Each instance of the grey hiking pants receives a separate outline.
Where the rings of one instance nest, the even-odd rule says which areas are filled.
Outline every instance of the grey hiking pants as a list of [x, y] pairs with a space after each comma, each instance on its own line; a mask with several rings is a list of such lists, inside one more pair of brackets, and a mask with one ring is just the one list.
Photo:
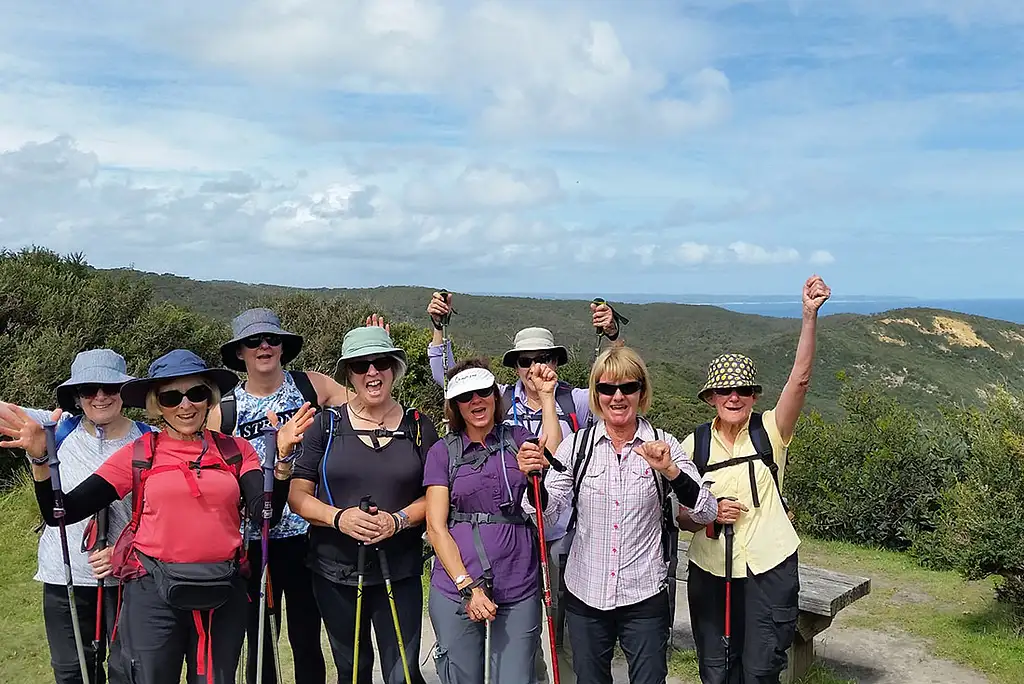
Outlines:
[[[83, 684], [72, 624], [66, 585], [43, 584], [43, 615], [55, 683], [60, 684]], [[94, 681], [90, 684], [123, 684], [127, 681], [122, 665], [120, 639], [111, 642], [108, 653], [106, 642], [113, 630], [118, 605], [118, 586], [108, 584], [103, 591], [104, 612], [103, 617], [104, 624], [101, 653], [106, 660], [98, 682]], [[98, 588], [93, 586], [76, 586], [74, 590], [76, 604], [90, 680], [95, 676], [95, 653], [92, 647], [96, 626], [96, 607]]]
[[[437, 641], [433, 655], [438, 676], [442, 684], [479, 684], [484, 681], [483, 670], [485, 643], [485, 624], [474, 622], [464, 614], [458, 613], [463, 603], [451, 599], [432, 588], [429, 600], [429, 613]], [[535, 684], [535, 654], [540, 649], [541, 627], [541, 603], [535, 594], [514, 604], [499, 605], [496, 619], [491, 624], [491, 684]]]

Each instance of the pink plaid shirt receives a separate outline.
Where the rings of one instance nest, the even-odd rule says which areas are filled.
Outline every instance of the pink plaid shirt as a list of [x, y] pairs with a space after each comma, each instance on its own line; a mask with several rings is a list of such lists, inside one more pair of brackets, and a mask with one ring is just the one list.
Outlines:
[[[634, 438], [625, 445], [620, 460], [606, 432], [604, 421], [596, 421], [593, 430], [593, 455], [582, 478], [578, 499], [576, 528], [564, 577], [568, 591], [591, 607], [603, 610], [634, 604], [655, 595], [665, 587], [668, 567], [662, 556], [661, 529], [661, 508], [654, 479], [657, 474], [640, 455], [633, 453], [633, 446], [657, 439], [653, 426], [641, 418]], [[567, 467], [562, 474], [550, 468], [544, 478], [549, 500], [544, 513], [545, 523], [557, 520], [561, 512], [572, 504], [572, 471], [584, 432], [580, 430], [577, 439], [566, 438], [560, 444], [554, 456]], [[717, 502], [707, 485], [703, 485], [693, 510], [684, 508], [698, 524], [706, 525], [717, 517]], [[662, 431], [661, 437], [670, 447], [672, 459], [682, 472], [679, 476], [702, 481], [694, 465], [673, 435]], [[535, 509], [527, 504], [523, 506], [526, 513], [535, 514]]]

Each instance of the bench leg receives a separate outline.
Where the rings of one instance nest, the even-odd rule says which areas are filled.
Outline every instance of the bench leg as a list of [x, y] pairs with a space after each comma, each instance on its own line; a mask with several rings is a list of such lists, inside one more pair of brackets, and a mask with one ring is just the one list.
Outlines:
[[809, 671], [814, 661], [814, 648], [813, 637], [806, 639], [797, 631], [792, 645], [788, 653], [788, 666], [781, 679], [782, 684], [794, 684]]

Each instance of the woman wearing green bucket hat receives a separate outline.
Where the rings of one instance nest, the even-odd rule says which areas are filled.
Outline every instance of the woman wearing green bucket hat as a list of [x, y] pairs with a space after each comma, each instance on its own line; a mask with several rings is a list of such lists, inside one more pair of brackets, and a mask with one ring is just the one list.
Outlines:
[[[317, 417], [304, 440], [301, 454], [296, 460], [288, 503], [291, 510], [310, 522], [309, 545], [314, 594], [323, 617], [339, 677], [347, 677], [356, 669], [359, 684], [371, 683], [373, 658], [368, 642], [371, 623], [376, 634], [383, 681], [387, 684], [423, 684], [418, 664], [422, 618], [422, 537], [426, 510], [423, 477], [424, 455], [439, 437], [430, 418], [394, 400], [394, 387], [407, 371], [406, 353], [394, 344], [386, 328], [370, 324], [347, 332], [336, 372], [338, 381], [348, 385], [351, 399], [343, 405], [328, 408]], [[375, 553], [367, 554], [367, 545], [377, 548]]]
[[[787, 665], [787, 651], [794, 639], [798, 610], [799, 582], [797, 549], [800, 544], [781, 493], [787, 450], [806, 397], [813, 367], [818, 310], [832, 293], [821, 277], [813, 276], [804, 283], [802, 328], [791, 373], [775, 407], [760, 414], [753, 409], [762, 391], [754, 361], [739, 353], [722, 354], [711, 362], [699, 397], [716, 409], [716, 419], [699, 427], [683, 441], [683, 450], [689, 453], [719, 501], [719, 515], [713, 527], [683, 526], [695, 533], [689, 547], [688, 598], [702, 684], [776, 684]], [[729, 625], [739, 625], [744, 638], [733, 641], [726, 628], [726, 610], [730, 615]]]

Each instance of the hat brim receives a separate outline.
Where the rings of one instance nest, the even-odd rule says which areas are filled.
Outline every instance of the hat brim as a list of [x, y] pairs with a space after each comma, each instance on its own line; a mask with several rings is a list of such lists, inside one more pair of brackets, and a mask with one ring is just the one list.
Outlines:
[[[445, 396], [445, 400], [449, 401], [460, 395], [470, 392], [481, 390], [491, 387], [495, 384], [496, 379], [488, 370], [487, 374], [481, 373], [477, 377], [459, 382], [449, 382]], [[480, 369], [467, 369], [470, 370], [482, 370]], [[458, 373], [452, 380], [459, 375]]]
[[568, 351], [566, 347], [558, 345], [553, 346], [543, 346], [516, 348], [510, 349], [503, 355], [502, 364], [506, 367], [515, 368], [517, 357], [523, 352], [551, 351], [558, 355], [558, 365], [565, 365], [568, 361]]
[[708, 403], [708, 398], [711, 392], [716, 389], [732, 389], [740, 387], [746, 387], [750, 386], [754, 388], [755, 394], [763, 394], [763, 387], [759, 384], [751, 385], [747, 383], [738, 383], [736, 384], [724, 384], [706, 385], [697, 395], [699, 399]]
[[[76, 413], [81, 410], [74, 404], [78, 387], [89, 384], [122, 386], [126, 383], [137, 379], [134, 377], [117, 371], [113, 369], [102, 369], [103, 372], [94, 372], [91, 376], [88, 371], [78, 377], [69, 379], [56, 388], [55, 392], [57, 405], [64, 411], [70, 413]], [[92, 371], [96, 369], [88, 369]]]
[[235, 338], [221, 346], [220, 350], [222, 363], [226, 367], [237, 372], [246, 372], [245, 363], [238, 356], [236, 352], [242, 340], [256, 334], [276, 334], [282, 337], [282, 348], [281, 363], [283, 367], [296, 358], [300, 352], [304, 341], [300, 335], [272, 330], [254, 332], [241, 337]]
[[144, 378], [133, 380], [124, 384], [121, 388], [120, 394], [125, 407], [145, 409], [146, 397], [153, 386], [163, 384], [177, 378], [197, 375], [212, 381], [218, 388], [222, 395], [233, 389], [239, 382], [239, 378], [233, 371], [223, 368], [216, 368], [189, 372], [157, 378]]
[[340, 377], [346, 363], [356, 360], [376, 356], [392, 356], [400, 359], [403, 364], [408, 367], [407, 356], [403, 349], [397, 347], [383, 348], [368, 350], [362, 350], [357, 354], [340, 357], [336, 363], [335, 372], [335, 378]]

